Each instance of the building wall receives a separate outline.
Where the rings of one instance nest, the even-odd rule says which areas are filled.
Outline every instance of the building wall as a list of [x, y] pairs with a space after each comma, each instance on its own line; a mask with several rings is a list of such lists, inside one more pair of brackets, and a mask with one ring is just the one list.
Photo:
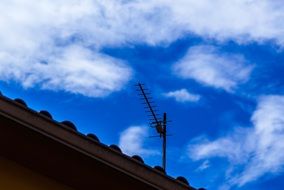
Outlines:
[[59, 183], [52, 179], [46, 177], [33, 171], [18, 164], [9, 160], [5, 159], [2, 157], [0, 157], [0, 189], [7, 190], [61, 190], [71, 190], [71, 188]]

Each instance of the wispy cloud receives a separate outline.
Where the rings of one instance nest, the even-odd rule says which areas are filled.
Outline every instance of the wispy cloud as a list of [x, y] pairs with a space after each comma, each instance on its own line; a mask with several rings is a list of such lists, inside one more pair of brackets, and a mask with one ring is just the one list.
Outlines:
[[210, 162], [208, 160], [204, 160], [206, 161], [203, 161], [201, 165], [198, 167], [196, 171], [203, 171], [210, 167]]
[[200, 100], [201, 96], [196, 94], [189, 93], [186, 89], [179, 89], [181, 90], [172, 91], [165, 93], [164, 92], [164, 96], [169, 98], [173, 98], [178, 102], [183, 102], [181, 103], [190, 102], [196, 102]]
[[235, 185], [241, 186], [252, 181], [256, 180], [265, 174], [276, 174], [282, 171], [284, 164], [284, 155], [283, 151], [284, 145], [284, 121], [283, 117], [284, 111], [284, 96], [264, 96], [259, 101], [258, 106], [251, 118], [253, 124], [253, 128], [236, 128], [231, 134], [212, 141], [202, 138], [189, 145], [188, 149], [190, 158], [195, 160], [208, 159], [215, 157], [227, 158], [231, 165], [227, 172], [226, 180], [228, 186]]
[[123, 151], [124, 152], [129, 155], [133, 155], [136, 154], [145, 156], [156, 155], [160, 153], [158, 151], [151, 148], [146, 148], [145, 145], [144, 140], [145, 142], [145, 138], [149, 137], [148, 127], [140, 126], [132, 126], [126, 129], [120, 134], [119, 145]]
[[212, 46], [197, 46], [190, 48], [184, 58], [174, 65], [174, 72], [179, 76], [185, 79], [193, 79], [205, 85], [223, 89], [227, 91], [232, 91], [237, 85], [246, 81], [249, 77], [250, 73], [252, 69], [252, 66], [247, 65], [245, 59], [241, 55], [229, 54], [225, 54], [218, 51], [219, 50]]

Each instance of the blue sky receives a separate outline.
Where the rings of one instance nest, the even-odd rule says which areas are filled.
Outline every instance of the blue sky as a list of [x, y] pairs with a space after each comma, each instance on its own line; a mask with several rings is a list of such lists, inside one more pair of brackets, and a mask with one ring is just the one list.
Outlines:
[[148, 121], [134, 85], [138, 82], [143, 82], [150, 91], [161, 112], [166, 112], [171, 122], [168, 128], [170, 136], [168, 140], [168, 174], [175, 177], [185, 175], [193, 186], [219, 190], [238, 189], [242, 190], [283, 189], [284, 143], [284, 49], [284, 3], [279, 0], [272, 1], [264, 0], [215, 0], [178, 0], [174, 1], [164, 0], [108, 0], [104, 1], [88, 0], [60, 0], [56, 1], [44, 0], [38, 1], [2, 0], [0, 4], [0, 87], [3, 94], [12, 98], [22, 97], [34, 110], [49, 110], [57, 121], [70, 120], [75, 123], [79, 131], [85, 134], [94, 132], [104, 144], [118, 144], [127, 155], [140, 154], [150, 166], [161, 165], [161, 142], [159, 138], [150, 138], [156, 131], [148, 126]]

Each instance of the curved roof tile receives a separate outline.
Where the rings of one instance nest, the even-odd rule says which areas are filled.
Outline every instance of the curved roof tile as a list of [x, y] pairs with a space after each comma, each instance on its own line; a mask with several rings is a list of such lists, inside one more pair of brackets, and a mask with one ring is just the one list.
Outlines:
[[42, 110], [38, 113], [50, 119], [53, 119], [52, 115], [47, 111], [46, 110]]
[[23, 106], [28, 107], [25, 101], [19, 98], [15, 98], [17, 99], [14, 99], [14, 101]]
[[77, 131], [77, 129], [75, 125], [70, 121], [66, 120], [67, 121], [63, 121], [60, 123], [64, 125], [65, 126], [66, 126], [71, 129], [75, 131]]
[[100, 142], [99, 138], [94, 134], [90, 133], [88, 135], [87, 133], [87, 138], [88, 136], [90, 140], [91, 138], [91, 140], [99, 143]]

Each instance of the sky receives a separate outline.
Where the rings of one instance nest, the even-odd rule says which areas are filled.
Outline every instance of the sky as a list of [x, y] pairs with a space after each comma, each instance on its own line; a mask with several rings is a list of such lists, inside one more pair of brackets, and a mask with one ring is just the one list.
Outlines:
[[204, 187], [211, 190], [262, 190], [267, 189], [282, 190], [284, 185], [284, 89], [284, 2], [280, 0], [174, 0], [104, 0], [0, 0], [0, 90], [7, 97], [24, 99], [29, 106], [37, 111], [48, 110], [56, 121], [71, 120], [82, 134], [95, 133], [104, 144], [118, 144], [125, 154], [142, 156], [149, 166], [161, 165], [161, 138], [151, 138], [156, 135], [155, 129], [151, 128], [135, 87], [138, 81], [146, 85], [159, 109], [159, 113], [166, 112], [170, 122], [168, 126], [167, 173], [172, 177], [185, 176], [193, 187]]

